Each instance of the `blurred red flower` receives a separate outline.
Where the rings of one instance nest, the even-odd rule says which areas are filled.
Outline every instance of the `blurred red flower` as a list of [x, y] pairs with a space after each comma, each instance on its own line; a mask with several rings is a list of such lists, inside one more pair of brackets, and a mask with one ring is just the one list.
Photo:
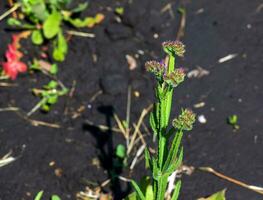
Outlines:
[[18, 73], [26, 72], [27, 71], [27, 67], [25, 63], [21, 62], [20, 59], [22, 58], [23, 54], [18, 50], [19, 46], [19, 36], [15, 35], [13, 35], [12, 38], [12, 43], [8, 45], [8, 48], [5, 54], [6, 59], [7, 61], [2, 63], [3, 69], [6, 75], [10, 77], [13, 81], [17, 77]]

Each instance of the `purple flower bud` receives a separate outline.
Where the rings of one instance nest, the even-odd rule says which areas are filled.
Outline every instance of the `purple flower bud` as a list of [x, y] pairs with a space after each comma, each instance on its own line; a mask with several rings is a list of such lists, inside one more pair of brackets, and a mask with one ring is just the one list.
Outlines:
[[165, 72], [166, 67], [164, 63], [155, 61], [149, 61], [145, 63], [146, 70], [149, 72], [150, 72], [154, 73], [157, 78], [161, 78], [162, 77], [164, 72]]
[[172, 72], [166, 75], [164, 75], [164, 81], [169, 85], [173, 87], [177, 87], [180, 83], [184, 81], [185, 75], [186, 75], [183, 69], [182, 68], [178, 68], [176, 69]]
[[178, 41], [165, 41], [167, 42], [163, 42], [162, 46], [163, 46], [165, 52], [170, 55], [170, 54], [180, 56], [178, 57], [183, 57], [185, 52], [185, 46], [182, 42]]
[[186, 130], [187, 131], [192, 130], [194, 122], [195, 122], [196, 114], [191, 111], [192, 110], [186, 109], [182, 109], [182, 113], [179, 116], [179, 117], [173, 120], [173, 126], [178, 129], [182, 130]]

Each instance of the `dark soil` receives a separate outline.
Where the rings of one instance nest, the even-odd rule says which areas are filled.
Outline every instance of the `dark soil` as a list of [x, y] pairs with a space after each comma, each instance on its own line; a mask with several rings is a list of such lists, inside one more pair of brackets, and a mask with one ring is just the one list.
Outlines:
[[[126, 111], [127, 86], [132, 85], [133, 89], [140, 92], [140, 98], [132, 97], [132, 120], [137, 120], [142, 109], [149, 105], [153, 98], [153, 77], [144, 70], [144, 61], [151, 59], [160, 59], [164, 54], [159, 46], [163, 40], [175, 39], [178, 28], [180, 15], [176, 14], [172, 19], [168, 11], [161, 14], [160, 11], [167, 3], [175, 1], [142, 0], [134, 0], [129, 4], [124, 1], [105, 0], [91, 2], [87, 14], [92, 15], [99, 11], [106, 15], [106, 20], [100, 25], [90, 31], [96, 33], [96, 38], [92, 39], [73, 37], [70, 43], [70, 51], [65, 62], [60, 65], [59, 77], [69, 88], [76, 79], [76, 90], [72, 98], [63, 97], [48, 115], [38, 112], [33, 115], [34, 119], [60, 124], [63, 128], [57, 129], [40, 126], [36, 128], [13, 112], [0, 112], [0, 156], [4, 155], [11, 149], [21, 156], [18, 160], [0, 169], [0, 200], [9, 200], [31, 199], [40, 190], [46, 190], [46, 200], [50, 194], [57, 193], [64, 199], [75, 199], [76, 192], [84, 189], [88, 181], [101, 182], [108, 178], [107, 172], [112, 166], [111, 152], [116, 145], [124, 140], [116, 133], [101, 133], [97, 130], [88, 126], [85, 121], [90, 120], [97, 124], [110, 124], [114, 122], [110, 115], [113, 109], [124, 119]], [[196, 166], [210, 166], [225, 174], [254, 185], [263, 186], [263, 155], [262, 151], [263, 137], [263, 80], [262, 58], [263, 50], [263, 9], [260, 9], [261, 0], [213, 0], [202, 0], [196, 1], [186, 0], [180, 4], [185, 5], [187, 10], [186, 33], [183, 40], [187, 47], [187, 53], [181, 64], [191, 70], [200, 66], [210, 71], [210, 75], [199, 79], [189, 79], [176, 90], [174, 117], [180, 107], [191, 107], [202, 100], [206, 103], [205, 107], [193, 110], [198, 114], [204, 114], [208, 120], [206, 124], [196, 123], [194, 130], [186, 134], [184, 139], [185, 155], [184, 164]], [[180, 199], [189, 200], [208, 195], [227, 187], [227, 200], [262, 200], [262, 196], [219, 179], [209, 174], [197, 172], [190, 176], [183, 176], [183, 186]], [[11, 88], [0, 87], [0, 109], [11, 104], [19, 107], [27, 113], [39, 100], [30, 94], [30, 88], [45, 84], [48, 80], [39, 75], [27, 75], [20, 75], [16, 82], [20, 86]], [[7, 45], [10, 41], [10, 34], [4, 21], [0, 21], [0, 55], [4, 54]], [[141, 49], [146, 54], [137, 58], [138, 66], [134, 71], [130, 71], [125, 58], [126, 54], [134, 55]], [[119, 4], [126, 8], [121, 24], [114, 20], [115, 15], [109, 8], [114, 8]], [[233, 114], [238, 114], [240, 130], [233, 132], [232, 127], [226, 124], [226, 118]], [[117, 183], [113, 189], [115, 199], [119, 199], [128, 192], [125, 183], [120, 188]], [[146, 173], [142, 162], [135, 170], [134, 174], [137, 180]], [[238, 57], [219, 65], [218, 59], [237, 52]], [[76, 119], [71, 118], [71, 112], [76, 110], [85, 105], [85, 111]], [[92, 164], [92, 159], [104, 156], [102, 166], [98, 168]], [[90, 102], [91, 97], [101, 89], [104, 94], [98, 96], [95, 101]], [[58, 177], [53, 173], [56, 168], [62, 168], [62, 176]], [[99, 60], [94, 64], [91, 54], [96, 54]], [[5, 4], [1, 3], [1, 14], [7, 8]], [[179, 3], [172, 3], [175, 14]], [[55, 161], [55, 167], [48, 166], [51, 161]], [[66, 108], [70, 111], [67, 115], [63, 114]], [[156, 33], [160, 36], [156, 39], [152, 36]], [[24, 144], [24, 151], [20, 150]]]

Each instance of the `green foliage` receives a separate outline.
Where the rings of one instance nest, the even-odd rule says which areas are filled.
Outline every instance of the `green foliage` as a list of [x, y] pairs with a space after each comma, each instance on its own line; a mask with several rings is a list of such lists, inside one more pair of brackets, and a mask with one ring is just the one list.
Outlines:
[[57, 38], [54, 43], [53, 56], [53, 58], [57, 61], [64, 61], [66, 55], [68, 51], [68, 45], [66, 40], [64, 36], [61, 31], [58, 34]]
[[33, 43], [37, 45], [41, 45], [42, 44], [44, 39], [43, 40], [42, 32], [39, 30], [34, 30], [32, 33], [31, 38]]
[[[34, 199], [35, 200], [42, 200], [43, 195], [44, 191], [39, 191], [41, 192], [38, 192]], [[53, 200], [61, 200], [61, 198], [57, 195], [53, 194], [50, 199]]]
[[58, 34], [60, 30], [60, 26], [62, 18], [61, 14], [57, 11], [53, 11], [48, 17], [45, 21], [43, 25], [43, 31], [44, 35], [47, 39], [51, 39], [52, 38]]
[[236, 115], [232, 115], [227, 118], [227, 123], [232, 126], [234, 130], [238, 130], [240, 128], [238, 124], [238, 116]]
[[61, 198], [57, 195], [52, 195], [51, 198], [51, 200], [61, 200]]
[[33, 89], [33, 93], [37, 96], [41, 98], [41, 99], [37, 105], [37, 107], [40, 107], [43, 111], [48, 112], [50, 111], [52, 105], [56, 104], [58, 102], [58, 98], [67, 94], [69, 90], [62, 85], [62, 87], [57, 81], [53, 80], [51, 80], [48, 84], [44, 85], [42, 89]]
[[218, 192], [206, 198], [200, 198], [197, 200], [226, 200], [225, 193], [226, 193], [226, 189], [223, 190]]
[[63, 31], [63, 22], [69, 22], [72, 26], [77, 28], [93, 26], [96, 24], [96, 17], [87, 17], [84, 19], [77, 18], [78, 14], [83, 11], [88, 7], [88, 2], [78, 4], [77, 6], [71, 9], [70, 6], [73, 0], [20, 0], [21, 8], [22, 13], [24, 17], [24, 20], [20, 20], [13, 18], [8, 18], [8, 24], [13, 27], [20, 29], [27, 29], [32, 30], [31, 40], [33, 44], [38, 45], [43, 44], [44, 40], [49, 41], [49, 40], [53, 41], [53, 58], [57, 61], [64, 61], [66, 54], [67, 56], [68, 48], [67, 42], [64, 35], [65, 31]]
[[123, 15], [124, 13], [124, 8], [122, 7], [119, 7], [115, 8], [115, 13], [119, 15]]
[[43, 195], [44, 191], [40, 191], [40, 193], [39, 191], [34, 199], [35, 200], [41, 200]]
[[118, 146], [117, 144], [116, 152], [115, 153], [118, 158], [124, 159], [126, 156], [126, 149], [124, 145], [120, 144]]
[[[138, 185], [132, 180], [132, 184], [136, 192], [138, 198], [142, 200], [144, 199], [151, 200], [164, 200], [168, 184], [168, 177], [176, 170], [180, 167], [183, 159], [183, 148], [181, 144], [183, 136], [183, 131], [187, 131], [191, 130], [195, 121], [195, 114], [191, 111], [187, 109], [183, 109], [181, 114], [177, 118], [173, 120], [173, 128], [169, 128], [171, 108], [172, 106], [173, 90], [184, 81], [185, 74], [183, 70], [179, 68], [175, 68], [175, 60], [176, 56], [182, 57], [185, 51], [184, 46], [180, 41], [163, 42], [163, 50], [167, 53], [169, 58], [168, 65], [154, 61], [150, 61], [145, 64], [146, 70], [154, 74], [157, 80], [156, 95], [157, 102], [154, 104], [154, 108], [150, 116], [150, 125], [154, 134], [157, 136], [158, 142], [158, 146], [157, 155], [151, 156], [147, 148], [146, 147], [145, 153], [146, 167], [150, 168], [152, 173], [150, 183], [152, 194], [150, 197], [146, 197], [147, 191], [142, 188], [144, 187]], [[173, 200], [177, 200], [178, 198], [181, 186], [181, 182], [179, 179], [176, 183], [171, 199]]]

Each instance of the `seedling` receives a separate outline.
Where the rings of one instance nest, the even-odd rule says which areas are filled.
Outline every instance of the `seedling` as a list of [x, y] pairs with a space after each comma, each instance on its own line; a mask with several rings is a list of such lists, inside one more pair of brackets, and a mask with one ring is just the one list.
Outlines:
[[50, 82], [41, 89], [34, 88], [32, 91], [34, 95], [35, 95], [41, 98], [41, 99], [36, 105], [27, 115], [28, 116], [32, 115], [35, 112], [39, 109], [40, 109], [46, 112], [49, 112], [51, 108], [51, 106], [57, 103], [59, 97], [62, 96], [66, 95], [68, 93], [68, 89], [63, 85], [61, 85], [58, 81], [52, 80]]
[[[42, 198], [44, 193], [43, 189], [42, 191], [39, 191], [35, 197], [34, 200], [42, 200]], [[50, 199], [51, 200], [61, 200], [61, 198], [57, 195], [53, 194]]]
[[232, 115], [228, 117], [227, 122], [228, 124], [232, 126], [234, 130], [238, 130], [240, 127], [238, 124], [238, 116], [236, 115]]
[[[142, 200], [164, 200], [168, 184], [168, 177], [176, 170], [180, 167], [183, 159], [183, 149], [181, 142], [183, 136], [183, 132], [191, 130], [195, 121], [195, 114], [190, 110], [186, 109], [182, 109], [181, 113], [172, 123], [172, 127], [169, 126], [170, 120], [170, 115], [172, 106], [173, 90], [184, 81], [185, 74], [182, 68], [175, 68], [175, 58], [184, 56], [185, 48], [181, 42], [177, 41], [173, 42], [163, 42], [163, 49], [168, 55], [169, 60], [167, 64], [154, 61], [146, 62], [146, 70], [153, 73], [155, 76], [157, 81], [156, 92], [156, 99], [157, 101], [154, 105], [154, 109], [150, 116], [150, 123], [153, 133], [157, 136], [158, 144], [157, 155], [151, 155], [146, 147], [145, 154], [146, 166], [150, 168], [151, 172], [151, 178], [149, 184], [153, 190], [151, 191], [145, 190], [145, 184], [138, 185], [134, 180], [132, 184], [136, 192], [137, 197]], [[173, 200], [177, 200], [178, 198], [181, 185], [181, 180], [178, 180], [175, 184], [174, 190], [171, 199]]]
[[68, 45], [65, 36], [66, 31], [64, 30], [64, 26], [66, 23], [76, 28], [87, 27], [92, 27], [96, 24], [100, 23], [103, 19], [105, 15], [98, 14], [94, 17], [87, 17], [84, 19], [77, 18], [76, 16], [87, 8], [88, 3], [82, 3], [74, 8], [70, 8], [71, 0], [20, 0], [15, 6], [19, 5], [21, 9], [21, 15], [20, 19], [14, 18], [13, 17], [8, 19], [8, 24], [13, 27], [24, 30], [30, 30], [31, 34], [31, 40], [35, 45], [39, 45], [43, 44], [45, 40], [51, 40], [53, 43], [53, 58], [57, 61], [63, 61], [68, 51]]

